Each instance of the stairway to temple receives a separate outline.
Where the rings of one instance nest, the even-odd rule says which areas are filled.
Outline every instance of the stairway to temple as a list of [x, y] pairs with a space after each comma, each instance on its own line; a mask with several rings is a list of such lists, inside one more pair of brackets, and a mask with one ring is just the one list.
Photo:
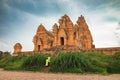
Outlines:
[[[60, 46], [53, 49], [55, 50], [52, 56], [51, 55], [51, 59], [55, 57], [57, 55], [63, 50], [63, 46]], [[44, 73], [48, 73], [50, 68], [50, 64], [49, 67], [45, 67], [43, 70]]]
[[[60, 52], [62, 52], [64, 50], [70, 50], [68, 51], [72, 50], [71, 51], [76, 49], [79, 50], [78, 47], [74, 46], [68, 46], [70, 45], [66, 46], [58, 46], [47, 49], [44, 50], [49, 51], [53, 51], [53, 53], [51, 57], [52, 60], [55, 56], [56, 56], [60, 54]], [[43, 71], [43, 72], [48, 73], [50, 68], [50, 64], [49, 66], [44, 68]]]
[[49, 71], [50, 65], [49, 67], [45, 67], [43, 70], [44, 73], [48, 73]]
[[52, 56], [50, 57], [53, 58], [61, 52], [62, 52], [64, 46], [60, 46], [56, 47], [56, 48]]

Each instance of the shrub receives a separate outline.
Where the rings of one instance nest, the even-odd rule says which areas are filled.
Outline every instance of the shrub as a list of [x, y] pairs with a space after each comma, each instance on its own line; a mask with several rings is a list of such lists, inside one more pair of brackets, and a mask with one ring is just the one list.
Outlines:
[[42, 69], [44, 66], [46, 60], [49, 55], [43, 54], [35, 54], [31, 56], [10, 56], [10, 55], [5, 57], [0, 60], [0, 67], [1, 67], [7, 70], [34, 70], [32, 71], [40, 70], [38, 71], [42, 70]]
[[7, 65], [7, 62], [10, 60], [8, 59], [12, 57], [11, 56], [7, 56], [3, 58], [1, 58], [0, 63], [0, 67], [5, 67], [3, 66]]
[[100, 73], [104, 74], [108, 72], [106, 70], [107, 63], [102, 60], [104, 56], [103, 54], [90, 53], [86, 53], [85, 55], [85, 53], [75, 52], [69, 52], [67, 53], [61, 53], [51, 62], [51, 66], [50, 71], [53, 72], [71, 72], [80, 73], [89, 72], [96, 73]]
[[0, 52], [0, 59], [1, 61], [2, 57], [3, 52], [1, 50]]
[[3, 53], [6, 55], [10, 55], [10, 52], [7, 51]]
[[81, 72], [83, 72], [81, 70], [81, 66], [80, 68], [81, 64], [79, 62], [80, 57], [78, 57], [82, 54], [75, 53], [69, 52], [71, 53], [61, 53], [51, 62], [51, 66], [50, 71], [55, 72], [78, 72], [76, 73]]
[[108, 64], [105, 59], [107, 56], [103, 54], [93, 53], [86, 53], [85, 56], [84, 60], [85, 59], [86, 59], [86, 63], [85, 61], [86, 67], [83, 67], [85, 72], [89, 72], [100, 73], [104, 74], [107, 73], [107, 68]]
[[114, 55], [110, 56], [109, 62], [108, 60], [109, 65], [107, 69], [109, 73], [120, 73], [120, 52], [115, 53]]
[[[110, 73], [120, 73], [120, 52], [117, 52], [117, 53], [113, 55], [109, 55], [109, 56], [107, 55], [90, 52], [89, 53], [75, 52], [68, 52], [66, 53], [61, 53], [55, 57], [56, 58], [51, 59], [50, 68], [49, 72], [63, 72], [63, 73], [65, 72], [70, 73], [68, 72], [73, 73], [99, 73], [103, 74]], [[46, 60], [48, 56], [50, 56], [51, 55], [41, 54], [36, 54], [29, 56], [15, 56], [7, 55], [3, 57], [3, 54], [5, 53], [0, 53], [0, 57], [2, 54], [2, 58], [0, 60], [0, 67], [1, 67], [7, 70], [27, 70], [38, 71], [42, 71], [45, 65]]]
[[5, 57], [10, 56], [10, 52], [7, 51], [5, 52], [0, 51], [0, 60]]
[[17, 57], [13, 56], [8, 56], [4, 58], [0, 61], [0, 67], [2, 67], [7, 70], [21, 70], [21, 65], [23, 62], [25, 57], [23, 56], [15, 56]]
[[47, 58], [49, 55], [41, 54], [35, 54], [31, 56], [29, 56], [26, 58], [25, 59], [22, 65], [22, 68], [25, 70], [29, 70], [36, 71], [38, 71], [36, 70], [41, 71], [45, 65], [45, 62]]

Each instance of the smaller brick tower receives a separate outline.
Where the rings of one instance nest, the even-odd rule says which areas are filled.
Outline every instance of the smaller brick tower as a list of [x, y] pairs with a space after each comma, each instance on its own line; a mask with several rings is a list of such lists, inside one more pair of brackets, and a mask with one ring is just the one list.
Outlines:
[[22, 50], [22, 45], [20, 43], [16, 43], [14, 46], [14, 51], [13, 55], [15, 56], [19, 55], [19, 54]]

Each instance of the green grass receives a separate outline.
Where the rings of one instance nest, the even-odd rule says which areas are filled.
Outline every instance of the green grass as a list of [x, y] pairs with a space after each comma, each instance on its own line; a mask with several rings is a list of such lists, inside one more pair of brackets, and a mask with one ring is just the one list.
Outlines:
[[8, 56], [0, 60], [0, 67], [5, 69], [6, 70], [21, 70], [36, 71], [41, 71], [44, 67], [45, 61], [49, 55], [43, 54], [35, 54], [31, 56]]
[[[113, 55], [108, 55], [96, 53], [91, 52], [87, 53], [79, 52], [69, 52], [65, 53], [61, 53], [51, 60], [50, 65], [49, 73], [50, 72], [54, 72], [71, 73], [97, 73], [101, 74], [114, 73], [120, 73], [120, 52], [117, 53]], [[6, 70], [21, 70], [38, 71], [42, 71], [45, 66], [45, 62], [48, 56], [50, 56], [51, 55], [43, 54], [33, 54], [35, 55], [27, 56], [16, 56], [16, 57], [9, 55], [5, 55], [3, 58], [3, 55], [0, 59], [0, 67], [5, 69]], [[1, 53], [0, 55], [1, 57]]]
[[51, 63], [50, 72], [55, 72], [70, 73], [98, 73], [102, 74], [113, 73], [120, 73], [120, 64], [119, 66], [120, 62], [119, 63], [120, 59], [120, 53], [118, 53], [114, 55], [110, 56], [102, 54], [95, 53], [91, 52], [87, 53], [77, 52], [70, 52], [66, 53], [60, 53], [57, 57], [53, 59]]
[[22, 65], [22, 68], [25, 70], [38, 71], [42, 71], [43, 67], [44, 68], [46, 60], [49, 55], [42, 54], [38, 55], [40, 54], [35, 54], [31, 56], [29, 56], [26, 58], [25, 59]]
[[107, 69], [108, 72], [111, 73], [120, 73], [120, 52], [117, 52], [117, 53], [109, 57], [111, 58], [107, 59], [110, 61], [108, 61], [109, 65]]
[[6, 70], [21, 70], [22, 69], [21, 66], [23, 64], [25, 57], [26, 56], [15, 56], [17, 57], [12, 56], [8, 56], [0, 60], [0, 67], [4, 68]]

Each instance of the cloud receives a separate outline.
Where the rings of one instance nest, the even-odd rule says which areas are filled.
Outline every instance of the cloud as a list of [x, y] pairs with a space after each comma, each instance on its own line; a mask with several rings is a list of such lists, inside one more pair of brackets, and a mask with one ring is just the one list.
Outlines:
[[[47, 30], [51, 30], [53, 25], [55, 24], [53, 23], [56, 23], [58, 19], [57, 16], [41, 16], [43, 17], [39, 16], [36, 16], [32, 14], [30, 14], [26, 12], [21, 12], [21, 15], [25, 15], [20, 17], [25, 17], [24, 23], [22, 20], [22, 24], [17, 25], [13, 25], [18, 27], [17, 28], [10, 31], [14, 31], [11, 33], [9, 33], [8, 37], [7, 34], [5, 38], [5, 35], [3, 39], [6, 39], [8, 42], [9, 48], [2, 47], [1, 49], [4, 48], [3, 51], [4, 49], [13, 51], [13, 49], [12, 49], [15, 43], [19, 42], [21, 43], [23, 47], [23, 51], [28, 51], [33, 50], [33, 45], [32, 41], [33, 37], [36, 33], [36, 31], [39, 25], [42, 24], [44, 25]], [[8, 38], [9, 40], [9, 41], [7, 40]], [[3, 45], [2, 43], [1, 45]]]
[[[117, 38], [115, 33], [113, 32], [119, 32], [115, 30], [117, 29], [116, 28], [118, 27], [118, 24], [120, 20], [120, 15], [119, 17], [120, 11], [119, 12], [120, 6], [120, 1], [118, 0], [112, 1], [114, 0], [107, 0], [104, 2], [103, 0], [99, 0], [97, 3], [97, 0], [94, 2], [93, 1], [95, 0], [93, 0], [89, 3], [88, 1], [89, 4], [93, 3], [93, 4], [88, 7], [90, 8], [87, 8], [87, 9], [89, 13], [86, 13], [87, 21], [90, 29], [92, 33], [94, 39], [93, 39], [96, 46], [97, 47], [112, 47], [112, 46], [116, 47], [120, 46], [119, 42], [120, 43], [119, 41], [118, 43], [118, 38]], [[94, 4], [96, 5], [93, 5]]]
[[117, 39], [118, 44], [120, 45], [120, 23], [118, 23], [118, 27], [117, 25], [116, 29], [114, 33]]
[[1, 0], [0, 3], [0, 34], [1, 38], [7, 37], [12, 35], [10, 34], [15, 34], [13, 33], [14, 31], [12, 30], [16, 29], [20, 29], [21, 28], [16, 26], [22, 23], [23, 23], [25, 18], [20, 14], [23, 13], [18, 10], [11, 7], [7, 4], [7, 0]]
[[12, 50], [12, 46], [9, 45], [8, 42], [0, 39], [0, 51], [11, 51]]
[[7, 4], [11, 7], [19, 10], [25, 12], [37, 15], [41, 15], [40, 16], [42, 15], [43, 16], [47, 14], [47, 13], [51, 13], [60, 12], [61, 10], [62, 9], [58, 6], [60, 5], [52, 1], [46, 0], [41, 1], [39, 0], [10, 0], [12, 1], [8, 0], [7, 0]]
[[[65, 14], [65, 13], [69, 15], [71, 19], [74, 23], [75, 24], [78, 17], [79, 16], [82, 14], [85, 18], [88, 24], [90, 29], [93, 36], [94, 42], [97, 47], [113, 47], [120, 46], [119, 31], [118, 29], [120, 25], [118, 25], [118, 22], [120, 22], [120, 15], [119, 17], [120, 11], [119, 12], [120, 6], [120, 1], [118, 0], [89, 0], [91, 1], [85, 0], [42, 0], [44, 1], [38, 0], [1, 0], [0, 3], [0, 37], [2, 41], [3, 44], [1, 44], [1, 46], [5, 46], [4, 43], [8, 43], [6, 44], [10, 47], [1, 47], [0, 49], [13, 51], [12, 47], [16, 42], [20, 42], [23, 46], [23, 50], [26, 51], [33, 50], [33, 45], [32, 40], [34, 35], [35, 35], [38, 25], [42, 23], [46, 28], [46, 29], [51, 30], [54, 23], [57, 23], [59, 18]], [[4, 40], [7, 42], [3, 42]]]

